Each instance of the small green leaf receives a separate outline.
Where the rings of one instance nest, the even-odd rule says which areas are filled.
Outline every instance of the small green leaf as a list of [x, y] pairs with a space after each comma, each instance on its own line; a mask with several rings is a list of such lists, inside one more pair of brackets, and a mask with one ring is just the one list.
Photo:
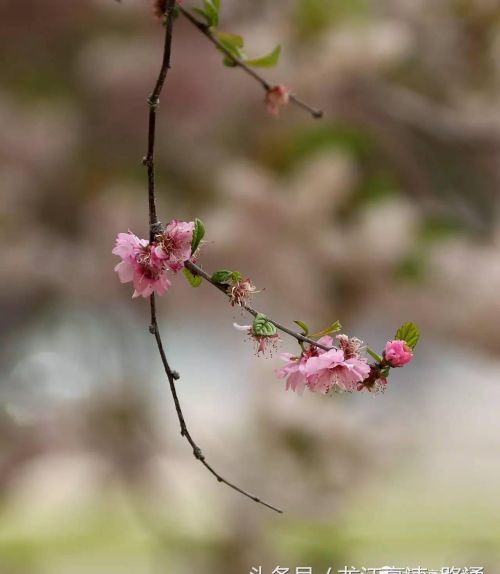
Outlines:
[[340, 322], [338, 320], [325, 329], [317, 333], [310, 335], [311, 338], [316, 339], [335, 333], [341, 330], [342, 327]]
[[222, 284], [231, 284], [233, 280], [233, 272], [228, 270], [221, 270], [214, 272], [211, 277], [212, 280], [217, 283]]
[[191, 271], [184, 267], [183, 272], [183, 273], [189, 283], [192, 287], [196, 288], [200, 286], [203, 280], [201, 276], [193, 274]]
[[382, 357], [368, 347], [367, 346], [366, 350], [369, 355], [378, 363], [382, 362]]
[[[226, 32], [218, 31], [213, 32], [215, 36], [226, 50], [233, 56], [238, 59], [244, 59], [246, 56], [243, 50], [244, 44], [244, 40], [242, 36]], [[222, 50], [221, 50], [224, 55], [224, 65], [234, 68], [235, 64], [231, 58]]]
[[413, 351], [417, 344], [420, 337], [420, 333], [418, 327], [412, 322], [408, 322], [401, 326], [397, 331], [395, 337], [398, 340], [404, 340]]
[[307, 336], [309, 332], [309, 326], [304, 322], [300, 320], [294, 320], [294, 324], [295, 322], [303, 331], [302, 335]]
[[219, 21], [219, 14], [220, 4], [219, 0], [204, 0], [203, 4], [204, 8], [193, 8], [193, 11], [205, 19], [209, 27], [214, 27], [218, 25]]
[[279, 60], [281, 52], [281, 46], [278, 45], [274, 50], [267, 54], [259, 58], [246, 60], [245, 61], [246, 64], [255, 67], [272, 67], [276, 66]]
[[237, 49], [242, 49], [244, 46], [244, 38], [240, 35], [230, 33], [217, 30], [214, 33], [218, 39], [225, 47]]
[[265, 315], [258, 313], [253, 323], [253, 331], [255, 335], [259, 336], [263, 336], [267, 337], [276, 335], [277, 329], [274, 324], [269, 321]]
[[193, 12], [204, 18], [209, 26], [211, 25], [209, 15], [203, 9], [196, 7], [194, 9], [193, 7]]
[[219, 13], [220, 3], [212, 0], [204, 0], [203, 5], [204, 3], [204, 10], [207, 17], [208, 22], [210, 26], [217, 26], [219, 22]]
[[199, 246], [199, 245], [205, 234], [205, 230], [203, 222], [197, 218], [195, 220], [195, 225], [192, 238], [191, 247], [191, 255], [195, 252]]
[[233, 284], [240, 280], [242, 277], [241, 273], [237, 271], [224, 270], [220, 270], [213, 273], [211, 279], [215, 282], [221, 284]]

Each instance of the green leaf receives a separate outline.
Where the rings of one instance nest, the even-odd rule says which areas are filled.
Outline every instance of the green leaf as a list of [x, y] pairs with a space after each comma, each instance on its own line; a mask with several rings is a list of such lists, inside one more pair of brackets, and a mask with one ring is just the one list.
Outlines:
[[183, 272], [183, 273], [189, 283], [192, 287], [196, 288], [200, 286], [203, 280], [201, 276], [193, 274], [191, 271], [184, 267]]
[[244, 38], [240, 35], [230, 33], [217, 30], [214, 33], [218, 39], [222, 44], [230, 49], [229, 47], [236, 49], [242, 49], [244, 46]]
[[202, 16], [207, 22], [208, 26], [213, 27], [217, 26], [219, 22], [219, 18], [220, 0], [204, 0], [203, 4], [204, 8], [193, 8], [194, 12]]
[[195, 225], [192, 238], [191, 247], [191, 254], [195, 253], [199, 245], [205, 234], [205, 230], [203, 222], [197, 218], [195, 220]]
[[219, 13], [220, 3], [212, 0], [205, 0], [203, 2], [206, 15], [208, 16], [209, 24], [211, 26], [217, 26], [219, 22]]
[[209, 15], [203, 9], [195, 7], [194, 9], [193, 7], [193, 12], [201, 16], [206, 20], [208, 25], [210, 26], [211, 24]]
[[366, 350], [369, 355], [378, 363], [382, 362], [382, 357], [368, 347], [367, 346]]
[[398, 340], [404, 340], [413, 351], [417, 344], [420, 337], [420, 333], [418, 327], [412, 322], [408, 322], [401, 326], [397, 331], [395, 337]]
[[211, 277], [212, 280], [217, 283], [222, 284], [231, 284], [233, 280], [233, 272], [228, 270], [221, 270], [214, 272]]
[[310, 335], [311, 338], [316, 339], [335, 333], [341, 330], [342, 327], [340, 322], [338, 320], [325, 329], [317, 333]]
[[[244, 44], [244, 40], [242, 36], [226, 32], [218, 31], [213, 32], [215, 36], [226, 50], [233, 56], [238, 59], [244, 59], [246, 56], [243, 50]], [[230, 67], [234, 67], [236, 63], [221, 50], [224, 55], [224, 65]]]
[[276, 335], [277, 329], [274, 324], [270, 322], [264, 314], [258, 313], [253, 323], [253, 331], [255, 335], [259, 336], [263, 336], [267, 337]]
[[246, 60], [245, 61], [246, 64], [255, 67], [272, 67], [276, 66], [279, 60], [281, 52], [281, 46], [278, 45], [274, 50], [267, 54], [259, 58]]
[[294, 324], [295, 322], [303, 331], [302, 335], [307, 336], [309, 332], [309, 326], [304, 322], [300, 320], [294, 320]]
[[240, 280], [242, 276], [240, 272], [236, 271], [224, 270], [220, 270], [213, 273], [211, 277], [212, 281], [221, 284], [231, 284], [235, 283]]

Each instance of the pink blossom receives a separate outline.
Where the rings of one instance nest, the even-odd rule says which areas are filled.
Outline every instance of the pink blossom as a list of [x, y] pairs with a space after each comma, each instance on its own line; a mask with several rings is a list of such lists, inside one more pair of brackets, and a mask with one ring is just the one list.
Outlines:
[[229, 288], [229, 296], [231, 305], [233, 306], [237, 305], [242, 306], [248, 303], [250, 298], [253, 293], [257, 292], [256, 288], [249, 278], [238, 280]]
[[[286, 378], [286, 390], [291, 390], [301, 395], [308, 384], [308, 378], [306, 370], [306, 366], [311, 358], [317, 356], [325, 351], [311, 344], [308, 349], [303, 351], [300, 356], [294, 356], [289, 353], [283, 353], [280, 358], [288, 363], [283, 367], [275, 371], [279, 378]], [[317, 342], [325, 346], [330, 347], [333, 341], [330, 336], [326, 336], [319, 339]]]
[[308, 358], [304, 353], [299, 357], [294, 356], [290, 353], [282, 353], [280, 358], [288, 363], [285, 366], [276, 370], [276, 373], [279, 378], [286, 378], [286, 390], [290, 389], [300, 395], [302, 395], [307, 383], [305, 368]]
[[354, 357], [346, 359], [344, 353], [341, 349], [334, 348], [327, 352], [318, 355], [309, 359], [305, 367], [305, 372], [309, 387], [311, 391], [320, 392], [325, 394], [332, 390], [351, 391], [356, 390], [358, 383], [360, 383], [370, 374], [370, 367], [365, 359]]
[[195, 222], [186, 222], [173, 219], [167, 226], [164, 232], [156, 238], [157, 244], [154, 250], [155, 256], [159, 259], [165, 262], [170, 270], [177, 272], [183, 268], [185, 262], [191, 258], [191, 246], [193, 234], [195, 226]]
[[279, 115], [280, 108], [288, 103], [290, 98], [290, 90], [285, 86], [281, 85], [277, 85], [268, 90], [266, 95], [265, 102], [267, 111], [272, 115], [277, 116]]
[[405, 340], [394, 340], [386, 343], [384, 353], [384, 357], [391, 367], [401, 367], [409, 363], [413, 357], [413, 353]]
[[133, 282], [135, 290], [132, 297], [147, 297], [154, 293], [162, 295], [167, 291], [170, 286], [170, 282], [167, 276], [167, 268], [161, 260], [156, 257], [154, 251], [146, 240], [139, 238], [130, 232], [128, 233], [119, 233], [112, 253], [121, 257], [122, 261], [116, 265], [114, 269], [118, 274], [119, 278], [122, 283]]

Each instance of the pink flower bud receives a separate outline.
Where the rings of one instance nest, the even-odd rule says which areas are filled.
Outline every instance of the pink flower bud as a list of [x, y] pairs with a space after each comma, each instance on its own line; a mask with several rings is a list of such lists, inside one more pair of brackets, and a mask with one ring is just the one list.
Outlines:
[[271, 115], [278, 116], [281, 107], [289, 103], [290, 95], [290, 90], [285, 86], [281, 85], [277, 85], [268, 90], [266, 96], [265, 101], [267, 110]]
[[391, 367], [401, 367], [409, 363], [413, 359], [413, 354], [407, 343], [403, 340], [394, 340], [386, 343], [384, 353], [384, 357]]

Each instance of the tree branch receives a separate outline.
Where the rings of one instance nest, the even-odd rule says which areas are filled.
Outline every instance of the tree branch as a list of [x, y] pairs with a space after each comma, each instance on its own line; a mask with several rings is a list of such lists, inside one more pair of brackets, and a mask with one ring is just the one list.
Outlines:
[[[209, 26], [192, 15], [190, 11], [178, 4], [178, 8], [181, 14], [195, 27], [213, 43], [235, 66], [240, 68], [260, 84], [267, 94], [272, 90], [273, 86], [254, 70], [243, 61], [228, 50], [216, 37]], [[323, 111], [315, 108], [311, 106], [292, 93], [289, 96], [290, 101], [299, 107], [310, 113], [314, 118], [319, 119], [323, 117]]]
[[[147, 154], [143, 161], [148, 173], [149, 224], [150, 228], [150, 241], [152, 242], [156, 234], [161, 231], [161, 224], [158, 220], [156, 211], [155, 166], [154, 161], [156, 126], [156, 116], [160, 95], [164, 86], [170, 64], [173, 24], [172, 12], [176, 4], [176, 0], [167, 0], [164, 14], [166, 19], [164, 48], [162, 65], [153, 91], [148, 100], [149, 109], [148, 146]], [[216, 471], [206, 460], [200, 448], [196, 443], [189, 432], [175, 386], [175, 382], [179, 377], [178, 373], [172, 370], [169, 364], [160, 334], [156, 313], [156, 302], [154, 292], [150, 297], [150, 333], [154, 335], [163, 366], [168, 380], [180, 427], [181, 433], [193, 449], [193, 454], [218, 481], [248, 498], [279, 513], [283, 513], [280, 509], [264, 501], [227, 480]]]
[[[323, 350], [328, 351], [333, 348], [322, 344], [302, 334], [290, 329], [278, 322], [266, 316], [267, 320], [275, 326], [279, 330], [296, 339], [298, 342], [307, 343]], [[193, 274], [201, 277], [228, 297], [230, 297], [225, 285], [215, 282], [210, 275], [192, 261], [189, 260], [185, 262], [184, 266]], [[248, 304], [245, 304], [240, 306], [253, 316], [255, 317], [261, 313]]]

